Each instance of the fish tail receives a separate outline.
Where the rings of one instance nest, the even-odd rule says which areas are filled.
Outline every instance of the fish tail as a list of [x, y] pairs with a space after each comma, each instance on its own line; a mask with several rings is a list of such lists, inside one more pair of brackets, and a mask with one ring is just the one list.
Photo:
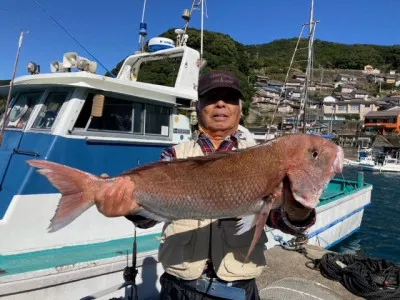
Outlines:
[[49, 232], [56, 232], [69, 224], [94, 204], [94, 191], [93, 187], [95, 182], [99, 180], [96, 176], [79, 170], [55, 163], [43, 160], [28, 160], [27, 163], [33, 167], [40, 168], [37, 172], [46, 177], [51, 182], [54, 187], [58, 189], [62, 196], [58, 204], [55, 214], [51, 220], [48, 229]]

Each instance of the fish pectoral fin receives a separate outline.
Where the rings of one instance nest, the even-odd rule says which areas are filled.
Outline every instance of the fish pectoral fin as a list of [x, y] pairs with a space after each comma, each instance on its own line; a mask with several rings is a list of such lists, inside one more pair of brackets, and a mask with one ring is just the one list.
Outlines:
[[259, 239], [260, 239], [262, 232], [264, 232], [264, 227], [268, 218], [272, 205], [272, 201], [265, 201], [260, 212], [257, 216], [256, 223], [256, 227], [252, 241], [245, 259], [245, 263], [249, 261], [248, 260], [252, 254]]
[[131, 215], [139, 215], [146, 218], [157, 221], [164, 222], [169, 222], [172, 220], [168, 220], [168, 219], [151, 212], [147, 210], [142, 207], [140, 207], [131, 213]]
[[249, 215], [242, 218], [237, 222], [237, 225], [239, 228], [235, 235], [239, 235], [243, 234], [248, 231], [256, 225], [256, 223], [258, 215], [252, 214], [254, 215]]

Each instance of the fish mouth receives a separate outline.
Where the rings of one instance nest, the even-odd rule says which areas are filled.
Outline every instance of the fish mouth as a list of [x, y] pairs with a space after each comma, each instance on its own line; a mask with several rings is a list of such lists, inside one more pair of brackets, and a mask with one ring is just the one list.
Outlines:
[[292, 191], [290, 181], [288, 177], [285, 177], [283, 181], [283, 196], [284, 210], [288, 211], [291, 207], [292, 208], [300, 209], [311, 208], [302, 204], [303, 203], [308, 203], [304, 197]]

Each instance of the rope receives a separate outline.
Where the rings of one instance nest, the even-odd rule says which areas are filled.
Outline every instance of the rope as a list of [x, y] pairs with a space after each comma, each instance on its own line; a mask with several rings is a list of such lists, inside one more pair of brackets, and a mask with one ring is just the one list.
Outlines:
[[319, 259], [313, 261], [315, 267], [319, 269], [322, 275], [328, 279], [338, 281], [348, 290], [352, 293], [363, 298], [373, 300], [400, 299], [400, 265], [383, 260], [374, 259], [362, 256], [358, 256], [351, 254], [326, 253]]

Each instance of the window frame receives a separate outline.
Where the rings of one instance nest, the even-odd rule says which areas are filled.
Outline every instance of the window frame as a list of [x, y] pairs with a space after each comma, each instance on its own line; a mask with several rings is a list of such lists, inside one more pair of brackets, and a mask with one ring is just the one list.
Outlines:
[[[110, 92], [98, 91], [94, 90], [90, 90], [85, 92], [81, 100], [81, 104], [78, 109], [76, 117], [70, 131], [70, 135], [81, 136], [85, 136], [128, 139], [143, 140], [156, 139], [162, 141], [172, 141], [173, 137], [173, 123], [174, 105], [170, 103], [153, 100], [132, 95], [119, 94]], [[135, 103], [139, 103], [144, 105], [143, 114], [143, 132], [141, 133], [118, 131], [94, 129], [86, 128], [90, 119], [90, 114], [84, 128], [80, 127], [74, 127], [90, 94], [98, 94], [96, 93], [102, 94], [106, 97], [114, 98], [120, 100], [129, 101]], [[147, 104], [164, 107], [169, 109], [168, 128], [168, 135], [146, 133], [146, 120]]]
[[[43, 99], [47, 94], [47, 89], [45, 88], [36, 88], [38, 89], [25, 90], [16, 92], [14, 96], [12, 99], [10, 108], [7, 114], [11, 113], [11, 111], [21, 94], [32, 93], [41, 93], [40, 97], [39, 97], [38, 101], [33, 108], [28, 119], [25, 124], [24, 128], [20, 128], [14, 127], [16, 128], [6, 126], [4, 130], [17, 131], [24, 131], [29, 130], [30, 127], [33, 119], [35, 119], [37, 109], [41, 104], [43, 100]], [[4, 112], [0, 122], [2, 122], [0, 127], [1, 127], [3, 123], [3, 119], [5, 116], [6, 112]], [[7, 120], [7, 124], [8, 126], [9, 119]], [[21, 119], [25, 114], [20, 117]]]
[[[40, 102], [36, 107], [34, 113], [35, 113], [34, 117], [30, 122], [29, 126], [29, 130], [33, 132], [53, 132], [57, 125], [72, 95], [75, 89], [75, 87], [54, 87], [50, 88], [47, 88]], [[50, 93], [67, 93], [63, 103], [62, 104], [52, 125], [50, 128], [41, 128], [33, 127], [33, 125], [39, 116], [39, 114], [44, 106], [45, 106], [45, 103], [48, 98]]]

